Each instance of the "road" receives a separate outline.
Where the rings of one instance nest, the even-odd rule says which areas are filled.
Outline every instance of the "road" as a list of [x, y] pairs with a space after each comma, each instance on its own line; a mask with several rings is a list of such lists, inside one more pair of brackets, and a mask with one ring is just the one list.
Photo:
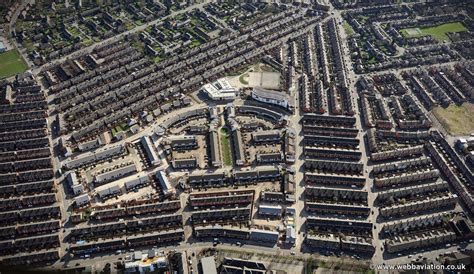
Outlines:
[[[354, 67], [350, 57], [351, 55], [348, 43], [348, 35], [341, 24], [337, 24], [337, 25], [341, 39], [341, 43], [348, 83], [355, 112], [356, 123], [356, 127], [360, 132], [357, 137], [359, 140], [359, 149], [362, 153], [362, 157], [361, 161], [364, 165], [363, 170], [363, 174], [366, 178], [366, 184], [364, 188], [368, 193], [368, 207], [372, 209], [371, 213], [368, 218], [368, 219], [374, 226], [372, 237], [372, 242], [375, 248], [375, 252], [372, 258], [373, 263], [382, 263], [383, 260], [381, 248], [383, 244], [379, 238], [380, 225], [376, 225], [378, 214], [378, 209], [373, 205], [377, 195], [376, 191], [374, 193], [373, 180], [369, 175], [372, 171], [372, 167], [367, 165], [370, 152], [366, 146], [365, 138], [364, 138], [366, 129], [362, 123], [360, 109], [358, 102], [359, 102], [359, 95], [357, 91], [356, 84], [359, 76], [357, 76], [352, 68]], [[337, 23], [342, 20], [341, 10], [334, 10], [334, 14]]]
[[[225, 241], [214, 248], [221, 250], [228, 251], [240, 254], [256, 254], [269, 259], [274, 259], [281, 257], [293, 258], [296, 260], [305, 260], [311, 257], [316, 260], [327, 262], [331, 262], [344, 261], [344, 264], [358, 266], [368, 266], [367, 262], [356, 261], [350, 258], [338, 259], [340, 258], [333, 258], [306, 253], [307, 254], [299, 253], [295, 255], [291, 255], [291, 251], [287, 250], [274, 250], [276, 248], [260, 246], [256, 243], [255, 245], [245, 244], [241, 247], [235, 245], [230, 241]], [[80, 266], [91, 265], [99, 266], [98, 270], [101, 270], [106, 263], [112, 263], [120, 261], [119, 258], [124, 259], [127, 255], [131, 255], [131, 251], [126, 251], [121, 254], [96, 254], [87, 259], [75, 258], [56, 263], [53, 267], [54, 269], [58, 269], [66, 267], [75, 267], [78, 262]], [[166, 252], [174, 251], [183, 252], [183, 257], [186, 253], [186, 261], [188, 261], [188, 256], [192, 257], [193, 265], [193, 269], [197, 269], [198, 259], [192, 256], [193, 252], [197, 255], [204, 249], [212, 248], [212, 238], [207, 241], [205, 240], [199, 242], [187, 243], [183, 243], [173, 246], [168, 246], [164, 248], [158, 248], [159, 250], [163, 250]], [[150, 247], [146, 248], [136, 248], [135, 251], [147, 251]]]

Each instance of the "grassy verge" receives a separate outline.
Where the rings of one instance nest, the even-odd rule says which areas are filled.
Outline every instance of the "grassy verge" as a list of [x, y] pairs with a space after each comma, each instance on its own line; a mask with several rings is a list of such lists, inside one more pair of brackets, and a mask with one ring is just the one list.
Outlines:
[[435, 116], [436, 116], [445, 129], [449, 131], [449, 133], [455, 136], [464, 135], [468, 135], [474, 131], [474, 104], [465, 103], [461, 106], [451, 105], [447, 108], [438, 107], [432, 110]]
[[16, 75], [16, 74], [21, 73], [27, 70], [28, 66], [26, 62], [22, 58], [17, 50], [9, 50], [9, 51], [2, 53], [0, 53], [0, 79], [1, 79]]
[[220, 132], [221, 146], [223, 157], [223, 162], [225, 166], [232, 166], [232, 157], [231, 150], [230, 135], [227, 129], [223, 128], [222, 128]]

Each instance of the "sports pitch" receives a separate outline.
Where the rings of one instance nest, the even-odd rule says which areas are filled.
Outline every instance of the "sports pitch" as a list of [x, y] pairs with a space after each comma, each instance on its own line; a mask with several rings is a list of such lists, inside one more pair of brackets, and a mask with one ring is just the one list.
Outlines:
[[3, 53], [0, 53], [0, 79], [6, 78], [12, 76], [13, 76], [18, 73], [21, 73], [28, 69], [28, 65], [26, 63], [22, 58], [18, 52], [17, 50], [10, 50]]
[[401, 30], [402, 35], [408, 38], [419, 37], [430, 35], [431, 36], [439, 41], [450, 40], [446, 33], [453, 32], [461, 32], [467, 30], [465, 26], [459, 22], [454, 23], [449, 23], [436, 26], [432, 27], [420, 28], [410, 28]]

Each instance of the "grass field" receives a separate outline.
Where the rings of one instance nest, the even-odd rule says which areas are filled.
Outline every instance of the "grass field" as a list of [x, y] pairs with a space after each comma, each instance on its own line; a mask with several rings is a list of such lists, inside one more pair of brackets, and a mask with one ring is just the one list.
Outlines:
[[221, 145], [222, 152], [223, 156], [223, 162], [225, 166], [232, 166], [232, 158], [231, 149], [230, 136], [227, 129], [223, 128], [222, 128], [220, 133]]
[[20, 55], [17, 50], [12, 50], [2, 53], [0, 53], [0, 79], [1, 79], [16, 75], [17, 73], [21, 73], [27, 70], [28, 66], [25, 61], [24, 61]]
[[462, 106], [452, 105], [445, 109], [441, 107], [438, 107], [433, 110], [433, 112], [438, 119], [442, 124], [445, 129], [449, 131], [449, 133], [455, 136], [464, 135], [468, 135], [474, 131], [474, 104], [464, 103]]
[[433, 27], [421, 28], [402, 29], [401, 31], [402, 35], [408, 38], [425, 36], [430, 35], [434, 38], [439, 41], [450, 40], [446, 33], [451, 32], [461, 32], [467, 30], [465, 26], [459, 22], [454, 23], [448, 23]]

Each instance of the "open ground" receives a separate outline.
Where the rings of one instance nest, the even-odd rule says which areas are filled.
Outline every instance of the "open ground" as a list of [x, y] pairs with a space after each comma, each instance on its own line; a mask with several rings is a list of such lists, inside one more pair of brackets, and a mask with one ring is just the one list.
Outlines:
[[452, 105], [447, 108], [438, 107], [433, 110], [433, 112], [446, 129], [453, 135], [457, 136], [462, 135], [468, 135], [474, 131], [474, 104], [466, 103], [461, 106]]

